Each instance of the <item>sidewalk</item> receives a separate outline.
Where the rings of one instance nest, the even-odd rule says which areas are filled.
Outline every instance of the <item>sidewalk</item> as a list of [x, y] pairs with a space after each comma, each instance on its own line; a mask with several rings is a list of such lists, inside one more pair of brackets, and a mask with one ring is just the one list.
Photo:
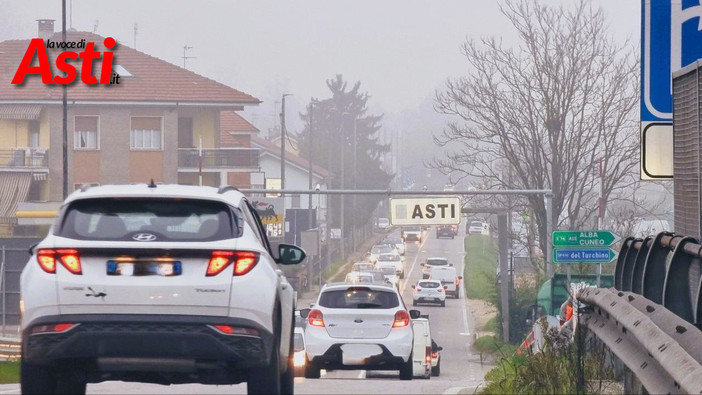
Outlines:
[[[355, 251], [351, 252], [347, 257], [345, 263], [330, 277], [329, 282], [343, 281], [344, 276], [349, 270], [349, 265], [356, 262], [364, 261], [367, 253], [368, 253], [373, 245], [377, 244], [385, 238], [390, 232], [379, 232], [374, 234], [363, 242], [358, 245]], [[319, 284], [311, 284], [309, 291], [298, 292], [297, 309], [309, 308], [311, 303], [315, 303], [319, 292]]]

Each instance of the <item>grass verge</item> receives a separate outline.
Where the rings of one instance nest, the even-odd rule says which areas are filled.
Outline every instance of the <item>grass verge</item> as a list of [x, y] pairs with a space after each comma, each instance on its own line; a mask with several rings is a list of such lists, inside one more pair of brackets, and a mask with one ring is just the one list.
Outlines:
[[490, 236], [476, 234], [472, 234], [464, 239], [466, 253], [464, 259], [464, 285], [467, 297], [471, 299], [480, 299], [495, 304], [498, 297], [495, 279], [496, 273], [498, 252], [497, 247]]
[[0, 384], [19, 383], [19, 371], [20, 361], [6, 361], [4, 362], [0, 362]]
[[477, 338], [474, 343], [474, 347], [480, 352], [484, 353], [488, 353], [505, 356], [514, 354], [518, 347], [512, 344], [506, 343], [501, 340], [495, 336], [489, 335]]

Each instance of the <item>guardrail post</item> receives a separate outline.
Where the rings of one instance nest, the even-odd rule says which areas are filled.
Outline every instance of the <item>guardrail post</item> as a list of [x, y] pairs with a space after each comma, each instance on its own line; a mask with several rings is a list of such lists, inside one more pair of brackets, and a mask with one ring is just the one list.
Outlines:
[[642, 295], [654, 303], [663, 304], [663, 299], [664, 281], [666, 273], [666, 264], [668, 255], [670, 250], [662, 241], [663, 237], [669, 236], [674, 236], [668, 232], [662, 232], [657, 234], [652, 244], [646, 260], [643, 277]]
[[654, 237], [648, 235], [641, 243], [640, 247], [636, 256], [633, 275], [631, 281], [631, 291], [638, 294], [642, 293], [644, 271], [648, 254], [650, 250], [650, 246], [652, 245]]
[[[699, 285], [700, 275], [699, 270], [691, 271], [690, 266], [695, 263], [699, 269], [699, 256], [693, 256], [685, 252], [685, 245], [689, 243], [698, 244], [695, 238], [687, 236], [679, 240], [672, 253], [666, 274], [664, 283], [663, 296], [663, 306], [683, 319], [691, 323], [695, 323], [695, 318], [696, 312], [693, 311], [690, 286], [692, 284]], [[690, 278], [695, 271], [695, 278]]]
[[632, 247], [632, 245], [634, 238], [630, 236], [622, 241], [622, 245], [619, 252], [615, 268], [614, 285], [614, 289], [622, 290], [623, 273], [627, 254]]
[[6, 336], [6, 274], [6, 253], [5, 244], [2, 247], [2, 261], [0, 264], [0, 285], [2, 292], [2, 337]]

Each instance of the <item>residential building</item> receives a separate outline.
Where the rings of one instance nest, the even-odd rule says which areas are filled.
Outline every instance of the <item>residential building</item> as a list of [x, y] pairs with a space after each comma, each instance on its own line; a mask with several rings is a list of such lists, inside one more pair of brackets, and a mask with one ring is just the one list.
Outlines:
[[[62, 85], [45, 85], [39, 75], [28, 75], [22, 85], [12, 85], [11, 81], [30, 43], [30, 39], [0, 41], [0, 168], [0, 223], [16, 223], [15, 211], [18, 202], [60, 202], [64, 195], [85, 184], [123, 184], [145, 182], [214, 185], [231, 184], [245, 186], [251, 172], [259, 172], [259, 150], [250, 146], [244, 139], [236, 146], [222, 146], [219, 114], [223, 111], [238, 111], [261, 102], [257, 98], [220, 83], [119, 43], [112, 49], [114, 61], [112, 71], [120, 75], [119, 84], [90, 85], [77, 81], [67, 86], [68, 109], [66, 147], [68, 191], [63, 190], [64, 175]], [[68, 31], [68, 42], [95, 42], [95, 51], [105, 52], [104, 37], [88, 32]], [[53, 20], [39, 20], [39, 38], [61, 42], [61, 33], [54, 33]], [[47, 49], [52, 74], [56, 76], [55, 59], [63, 50]], [[102, 62], [94, 61], [92, 75], [100, 76]], [[80, 76], [80, 64], [75, 62]]]

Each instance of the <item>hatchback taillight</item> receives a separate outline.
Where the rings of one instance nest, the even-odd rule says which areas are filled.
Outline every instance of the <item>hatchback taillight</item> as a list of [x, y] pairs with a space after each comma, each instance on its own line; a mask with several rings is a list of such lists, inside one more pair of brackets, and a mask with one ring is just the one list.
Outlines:
[[445, 290], [441, 287], [439, 287], [438, 290], [439, 293], [443, 293], [444, 291]]
[[317, 309], [313, 309], [309, 312], [308, 317], [308, 323], [313, 326], [322, 327], [326, 326], [323, 319], [323, 315], [321, 311]]
[[67, 270], [73, 274], [79, 275], [82, 274], [81, 264], [78, 252], [76, 249], [39, 249], [37, 252], [37, 261], [39, 265], [45, 272], [53, 274], [56, 273], [56, 264], [58, 260]]
[[258, 252], [248, 251], [213, 251], [206, 272], [206, 276], [214, 276], [220, 273], [232, 263], [234, 267], [233, 272], [234, 276], [244, 275], [253, 269], [258, 262], [260, 255]]
[[392, 326], [393, 328], [402, 327], [408, 326], [410, 321], [410, 317], [407, 311], [405, 310], [399, 310], [395, 313], [393, 325]]

